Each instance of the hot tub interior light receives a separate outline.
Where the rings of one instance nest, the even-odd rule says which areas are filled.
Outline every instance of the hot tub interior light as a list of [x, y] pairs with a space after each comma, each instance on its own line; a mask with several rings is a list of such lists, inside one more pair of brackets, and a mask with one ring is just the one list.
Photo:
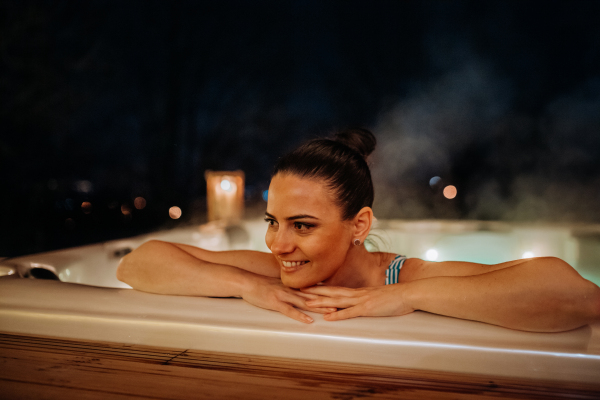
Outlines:
[[523, 253], [522, 258], [524, 259], [528, 258], [532, 258], [536, 256], [535, 255], [534, 253], [530, 251], [527, 251]]
[[438, 251], [435, 249], [430, 249], [426, 251], [425, 258], [430, 261], [436, 261], [438, 258]]

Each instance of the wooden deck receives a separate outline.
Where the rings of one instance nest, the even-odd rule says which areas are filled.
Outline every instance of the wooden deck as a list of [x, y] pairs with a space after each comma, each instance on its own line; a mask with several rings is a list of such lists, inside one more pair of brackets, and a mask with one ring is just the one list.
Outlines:
[[341, 400], [364, 399], [502, 399], [600, 399], [600, 376], [598, 385], [566, 384], [551, 382], [509, 379], [370, 366], [267, 357], [78, 340], [0, 333], [0, 399], [127, 399], [138, 398], [161, 399], [333, 399]]

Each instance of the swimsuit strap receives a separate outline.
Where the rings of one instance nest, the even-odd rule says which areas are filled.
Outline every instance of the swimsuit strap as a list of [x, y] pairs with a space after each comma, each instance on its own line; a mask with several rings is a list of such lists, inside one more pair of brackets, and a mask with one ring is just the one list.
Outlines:
[[407, 257], [402, 255], [397, 255], [393, 260], [390, 265], [386, 271], [386, 276], [385, 285], [394, 284], [398, 283], [399, 272], [403, 265]]

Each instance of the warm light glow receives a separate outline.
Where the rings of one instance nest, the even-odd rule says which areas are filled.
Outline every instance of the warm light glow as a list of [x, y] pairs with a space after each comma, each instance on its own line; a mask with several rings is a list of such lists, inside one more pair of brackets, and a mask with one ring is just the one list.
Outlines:
[[425, 258], [430, 261], [436, 261], [438, 258], [438, 251], [435, 249], [428, 249], [426, 253]]
[[122, 206], [121, 204], [121, 211], [123, 215], [127, 215], [126, 216], [131, 214], [131, 209], [127, 204], [123, 204]]
[[146, 200], [142, 197], [136, 197], [134, 200], [134, 205], [136, 209], [141, 210], [145, 208], [146, 204]]
[[522, 258], [524, 259], [531, 258], [535, 257], [535, 254], [534, 253], [530, 251], [527, 251], [523, 253]]
[[92, 204], [89, 202], [86, 201], [82, 203], [81, 206], [82, 209], [85, 214], [90, 214], [92, 210]]
[[456, 187], [452, 185], [449, 185], [445, 187], [443, 191], [443, 195], [448, 199], [452, 199], [456, 197], [457, 193], [457, 191]]
[[430, 186], [433, 187], [441, 181], [441, 178], [439, 176], [435, 176], [431, 178], [429, 182]]
[[221, 189], [225, 190], [226, 191], [230, 191], [232, 188], [231, 182], [227, 179], [222, 179], [220, 185]]
[[213, 221], [217, 220], [234, 221], [240, 220], [243, 216], [244, 202], [244, 173], [241, 171], [211, 171], [209, 170], [205, 172], [205, 176], [207, 183], [207, 202], [208, 220]]
[[180, 218], [182, 214], [182, 210], [178, 207], [176, 206], [174, 206], [169, 209], [169, 214], [170, 218], [174, 219], [178, 219]]

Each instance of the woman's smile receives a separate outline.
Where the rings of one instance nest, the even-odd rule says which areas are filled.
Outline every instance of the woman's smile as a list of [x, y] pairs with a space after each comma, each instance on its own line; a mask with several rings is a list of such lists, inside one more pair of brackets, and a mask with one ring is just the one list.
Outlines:
[[281, 260], [282, 265], [281, 269], [286, 273], [291, 273], [295, 272], [299, 270], [304, 266], [310, 262], [308, 260], [302, 261], [287, 261]]
[[294, 267], [303, 265], [309, 262], [310, 261], [286, 261], [282, 260], [283, 266], [286, 267]]

